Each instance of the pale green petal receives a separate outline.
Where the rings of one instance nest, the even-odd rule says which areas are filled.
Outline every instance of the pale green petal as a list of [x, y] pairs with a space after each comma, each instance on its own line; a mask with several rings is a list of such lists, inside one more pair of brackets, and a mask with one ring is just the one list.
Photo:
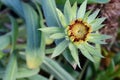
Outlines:
[[96, 39], [93, 37], [89, 37], [88, 40], [88, 42], [91, 42], [97, 44], [106, 44], [106, 42], [98, 39]]
[[75, 46], [71, 43], [69, 43], [69, 48], [72, 56], [76, 63], [78, 64], [79, 68], [81, 68], [79, 61], [78, 51], [76, 47], [77, 46]]
[[75, 2], [72, 7], [72, 19], [76, 19], [77, 11], [77, 2]]
[[96, 33], [91, 33], [90, 36], [90, 38], [95, 38], [93, 39], [101, 40], [110, 39], [111, 37], [112, 36], [102, 34]]
[[89, 16], [87, 22], [90, 23], [95, 19], [100, 11], [99, 9], [97, 10], [92, 14]]
[[65, 26], [67, 25], [65, 17], [62, 12], [58, 9], [56, 9], [58, 16], [63, 27], [67, 27]]
[[41, 28], [37, 30], [41, 30], [41, 31], [46, 33], [49, 34], [59, 32], [63, 32], [63, 28], [57, 27], [44, 27], [46, 28]]
[[91, 23], [90, 23], [92, 28], [97, 27], [95, 26], [100, 26], [101, 24], [106, 18], [98, 18], [95, 20]]
[[94, 62], [94, 59], [93, 58], [85, 47], [81, 44], [81, 45], [78, 46], [78, 47], [83, 55], [87, 58], [93, 62]]
[[86, 12], [83, 20], [87, 22], [88, 17], [92, 11], [91, 9], [90, 11]]
[[102, 24], [101, 25], [93, 27], [92, 26], [92, 31], [96, 31], [100, 29], [106, 25]]
[[78, 10], [77, 17], [78, 18], [82, 18], [82, 20], [84, 16], [86, 11], [87, 0], [85, 0], [81, 5]]
[[65, 33], [56, 33], [54, 34], [53, 34], [49, 37], [53, 39], [58, 39], [65, 38]]
[[84, 46], [89, 52], [90, 54], [94, 56], [103, 57], [99, 51], [99, 48], [98, 50], [96, 46], [93, 46], [87, 43], [85, 43]]
[[62, 42], [57, 45], [52, 55], [52, 58], [57, 56], [61, 54], [65, 49], [68, 45], [68, 41], [67, 40], [63, 40]]
[[72, 15], [71, 17], [72, 9], [70, 3], [70, 2], [71, 1], [67, 0], [64, 7], [64, 14], [66, 19], [67, 25], [72, 21]]

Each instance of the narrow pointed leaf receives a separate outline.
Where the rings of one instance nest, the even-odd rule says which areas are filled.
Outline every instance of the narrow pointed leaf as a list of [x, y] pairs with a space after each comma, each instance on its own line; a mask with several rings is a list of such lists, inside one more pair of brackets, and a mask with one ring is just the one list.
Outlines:
[[48, 79], [41, 75], [35, 75], [28, 78], [30, 80], [48, 80]]
[[15, 48], [17, 39], [18, 33], [18, 25], [16, 21], [13, 17], [9, 15], [12, 25], [12, 46], [11, 53]]
[[87, 58], [93, 62], [94, 62], [94, 59], [93, 58], [85, 47], [81, 45], [79, 45], [79, 48], [82, 54]]
[[[58, 27], [62, 26], [60, 22], [59, 18], [57, 14], [56, 7], [55, 0], [37, 0], [37, 2], [39, 2], [42, 6], [43, 11], [46, 19], [46, 22], [48, 26], [60, 26]], [[47, 6], [46, 7], [46, 5], [47, 5]], [[52, 20], [52, 21], [51, 22], [51, 20]]]
[[54, 75], [54, 77], [58, 80], [76, 80], [67, 72], [56, 62], [51, 59], [46, 57], [43, 64], [41, 68], [47, 72], [53, 75]]
[[0, 50], [2, 50], [6, 48], [10, 43], [10, 36], [8, 35], [3, 35], [5, 36], [0, 36], [0, 43], [1, 47], [0, 45]]
[[17, 66], [17, 61], [16, 54], [15, 51], [12, 55], [11, 53], [10, 59], [8, 64], [4, 75], [3, 80], [16, 80]]
[[8, 0], [1, 0], [1, 2], [2, 2], [7, 6], [11, 8], [13, 10], [20, 16], [23, 18], [24, 16], [22, 7], [21, 0], [14, 0], [16, 1]]
[[78, 51], [75, 46], [71, 43], [69, 43], [69, 48], [72, 56], [78, 65], [80, 69], [81, 67], [79, 61]]
[[39, 23], [39, 19], [37, 14], [33, 8], [27, 4], [25, 3], [22, 4], [25, 17], [24, 18], [26, 22], [27, 34], [27, 42], [26, 55], [27, 63], [28, 67], [34, 69], [34, 68], [38, 68], [41, 64], [44, 56], [43, 52], [41, 52], [40, 47], [41, 42], [40, 37], [41, 39], [41, 35], [40, 31], [36, 30], [39, 28], [40, 28]]
[[65, 38], [65, 34], [63, 33], [56, 33], [54, 34], [53, 34], [49, 37], [53, 39], [58, 39]]
[[67, 22], [67, 26], [72, 20], [72, 15], [71, 17], [72, 10], [69, 0], [67, 0], [64, 6], [64, 14]]
[[102, 24], [101, 25], [93, 27], [93, 29], [91, 30], [96, 31], [100, 29], [106, 25]]
[[89, 16], [87, 22], [90, 23], [95, 19], [100, 11], [99, 9], [97, 10]]
[[87, 0], [85, 0], [81, 5], [78, 10], [77, 17], [78, 18], [83, 18], [85, 14], [86, 10]]
[[52, 55], [52, 58], [57, 56], [61, 54], [65, 49], [68, 45], [68, 41], [64, 40], [62, 42], [57, 45]]
[[88, 18], [88, 17], [92, 11], [91, 9], [90, 11], [86, 12], [84, 16], [84, 19], [83, 20], [87, 22]]

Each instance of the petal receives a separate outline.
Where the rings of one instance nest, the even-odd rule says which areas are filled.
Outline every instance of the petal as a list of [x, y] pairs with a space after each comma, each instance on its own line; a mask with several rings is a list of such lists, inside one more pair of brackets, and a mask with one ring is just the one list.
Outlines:
[[87, 0], [85, 0], [81, 5], [78, 10], [77, 17], [78, 18], [82, 18], [82, 20], [84, 16], [86, 11]]
[[72, 7], [72, 18], [75, 19], [76, 19], [77, 9], [77, 2], [75, 2]]
[[67, 40], [63, 40], [62, 42], [57, 45], [52, 55], [52, 58], [57, 56], [61, 54], [65, 49], [68, 45], [68, 41]]
[[97, 26], [100, 26], [102, 22], [107, 18], [104, 17], [102, 18], [98, 18], [92, 22], [90, 23], [92, 27], [93, 28]]
[[111, 37], [112, 36], [102, 34], [96, 33], [91, 33], [90, 36], [91, 37], [95, 39], [100, 40], [110, 39]]
[[76, 63], [78, 64], [79, 68], [81, 68], [79, 61], [78, 52], [78, 51], [75, 46], [71, 43], [69, 43], [69, 48], [72, 56]]
[[97, 10], [92, 14], [89, 16], [87, 22], [90, 23], [95, 19], [100, 11], [99, 9]]
[[84, 47], [88, 50], [90, 54], [94, 56], [103, 57], [101, 54], [99, 49], [95, 46], [95, 47], [91, 45], [86, 42], [84, 45]]
[[67, 23], [66, 22], [65, 16], [63, 14], [60, 10], [56, 8], [57, 13], [61, 23], [63, 27], [66, 27]]
[[41, 31], [46, 33], [49, 34], [59, 32], [63, 32], [63, 28], [57, 27], [46, 27], [44, 28], [40, 28], [37, 30], [41, 30]]
[[78, 46], [78, 47], [83, 55], [87, 58], [93, 62], [94, 62], [94, 59], [93, 58], [85, 47], [81, 44], [81, 45]]
[[65, 34], [63, 33], [56, 33], [54, 34], [53, 34], [49, 37], [53, 39], [58, 39], [65, 38]]
[[93, 27], [92, 26], [92, 31], [96, 31], [100, 29], [106, 25], [102, 24], [101, 25]]
[[71, 17], [72, 9], [70, 3], [70, 2], [71, 1], [67, 0], [64, 7], [64, 14], [66, 19], [67, 25], [72, 21], [72, 15]]
[[88, 17], [92, 11], [91, 9], [90, 11], [86, 12], [83, 20], [87, 22]]

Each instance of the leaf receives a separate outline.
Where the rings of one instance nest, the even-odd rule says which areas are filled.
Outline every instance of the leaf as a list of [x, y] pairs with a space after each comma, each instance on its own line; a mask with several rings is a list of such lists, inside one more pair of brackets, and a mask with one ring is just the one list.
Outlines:
[[[61, 25], [57, 14], [55, 1], [53, 0], [35, 0], [38, 2], [42, 5], [42, 9], [44, 13], [47, 25], [50, 26], [59, 26], [60, 28]], [[47, 6], [46, 7], [46, 5], [47, 5]], [[51, 20], [52, 20], [52, 21], [51, 22]]]
[[41, 68], [47, 72], [53, 75], [54, 75], [54, 77], [58, 80], [74, 80], [76, 79], [72, 79], [74, 78], [68, 73], [56, 62], [51, 59], [46, 57], [43, 64]]
[[54, 34], [53, 34], [49, 37], [53, 39], [58, 39], [65, 38], [65, 34], [63, 33], [56, 33]]
[[10, 59], [8, 64], [4, 75], [3, 80], [16, 80], [16, 76], [17, 68], [17, 61], [16, 52], [13, 52], [13, 54], [11, 54]]
[[0, 50], [2, 50], [6, 48], [10, 43], [10, 36], [8, 35], [3, 35], [5, 36], [0, 36], [0, 43], [1, 47], [0, 45]]
[[64, 6], [64, 12], [65, 18], [67, 22], [67, 26], [72, 20], [72, 15], [71, 17], [72, 10], [69, 0], [67, 0]]
[[18, 72], [16, 74], [17, 79], [22, 78], [26, 78], [32, 76], [33, 76], [39, 73], [40, 69], [39, 68], [33, 69], [29, 69], [26, 67], [20, 67], [19, 69], [18, 67]]
[[25, 3], [22, 4], [24, 13], [24, 16], [25, 14], [24, 18], [26, 22], [27, 34], [27, 43], [26, 54], [27, 64], [29, 68], [34, 69], [39, 67], [42, 63], [44, 56], [44, 54], [43, 49], [41, 52], [40, 48], [41, 42], [40, 38], [41, 40], [41, 35], [40, 31], [36, 30], [41, 27], [39, 25], [39, 24], [38, 20], [39, 22], [39, 18], [37, 14], [33, 8], [27, 4]]
[[41, 75], [35, 75], [30, 77], [29, 76], [29, 80], [49, 80]]
[[52, 58], [57, 56], [61, 54], [65, 49], [68, 45], [68, 41], [64, 40], [62, 42], [57, 45], [52, 55]]
[[72, 56], [78, 65], [80, 69], [81, 68], [79, 60], [78, 51], [75, 46], [71, 43], [69, 43], [69, 48]]
[[77, 9], [77, 2], [75, 2], [72, 7], [72, 16], [71, 14], [72, 18], [72, 19], [76, 19]]
[[78, 10], [77, 17], [78, 18], [82, 18], [82, 20], [84, 16], [86, 11], [87, 0], [85, 0], [81, 5]]
[[12, 53], [15, 48], [17, 39], [18, 33], [18, 25], [16, 21], [13, 17], [9, 15], [10, 21], [11, 19], [12, 27], [12, 47], [11, 51]]
[[14, 0], [16, 1], [8, 0], [2, 0], [0, 1], [9, 7], [13, 9], [11, 10], [14, 10], [17, 14], [23, 18], [24, 16], [21, 2], [20, 0]]

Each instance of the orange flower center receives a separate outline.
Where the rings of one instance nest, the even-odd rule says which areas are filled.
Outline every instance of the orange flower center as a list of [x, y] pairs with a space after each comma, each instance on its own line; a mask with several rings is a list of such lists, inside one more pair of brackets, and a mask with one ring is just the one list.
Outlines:
[[76, 19], [75, 21], [71, 22], [71, 23], [67, 28], [67, 33], [71, 41], [75, 43], [76, 44], [78, 44], [82, 42], [87, 41], [87, 38], [90, 32], [91, 32], [91, 28], [90, 25], [85, 22], [82, 21], [82, 19]]

